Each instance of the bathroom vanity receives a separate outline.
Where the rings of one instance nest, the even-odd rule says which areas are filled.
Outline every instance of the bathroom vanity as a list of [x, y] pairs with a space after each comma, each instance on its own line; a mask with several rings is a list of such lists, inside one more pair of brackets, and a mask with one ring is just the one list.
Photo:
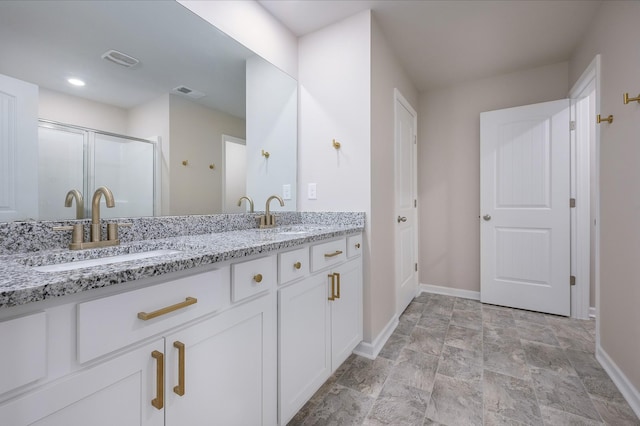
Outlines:
[[[0, 418], [5, 425], [196, 425], [200, 424], [253, 425], [286, 424], [362, 340], [362, 223], [349, 225], [291, 225], [262, 230], [250, 229], [132, 242], [105, 249], [80, 251], [51, 250], [2, 256], [0, 290]], [[96, 261], [97, 265], [83, 267], [87, 260]], [[148, 253], [150, 257], [135, 258], [138, 253]]]

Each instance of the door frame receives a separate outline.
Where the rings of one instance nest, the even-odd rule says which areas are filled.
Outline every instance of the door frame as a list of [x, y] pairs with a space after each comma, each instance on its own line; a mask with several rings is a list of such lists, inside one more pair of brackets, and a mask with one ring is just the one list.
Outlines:
[[[581, 132], [576, 132], [575, 150], [572, 154], [576, 168], [576, 173], [571, 176], [577, 180], [571, 185], [576, 187], [576, 215], [583, 218], [582, 222], [578, 217], [571, 239], [572, 248], [576, 249], [575, 266], [571, 273], [576, 275], [576, 287], [572, 289], [571, 316], [577, 318], [585, 319], [591, 316], [589, 303], [590, 287], [590, 262], [594, 262], [595, 270], [595, 318], [599, 317], [600, 281], [600, 187], [599, 181], [600, 159], [600, 128], [596, 124], [592, 140], [583, 140]], [[594, 58], [571, 89], [569, 94], [572, 101], [572, 120], [576, 120], [576, 127], [586, 120], [586, 126], [592, 125], [595, 121], [595, 116], [584, 114], [575, 116], [574, 101], [595, 81], [595, 111], [600, 112], [600, 90], [601, 58], [599, 53]], [[594, 258], [591, 260], [589, 251], [579, 249], [587, 242], [594, 247]], [[595, 169], [590, 169], [590, 158], [589, 151], [592, 143], [596, 144], [591, 151], [595, 156]], [[596, 344], [599, 345], [600, 334], [599, 327], [599, 321], [596, 321]], [[594, 188], [590, 184], [584, 185], [585, 178], [589, 183], [590, 176], [594, 176]], [[595, 207], [595, 217], [590, 217], [590, 206], [592, 202]], [[594, 224], [594, 240], [590, 241], [591, 223]], [[592, 201], [588, 203], [580, 203], [580, 199]]]
[[[228, 170], [226, 162], [226, 143], [228, 142], [246, 146], [246, 139], [244, 139], [224, 134], [223, 134], [221, 138], [222, 177], [221, 180], [222, 213], [229, 213], [229, 208], [234, 206], [227, 206], [226, 192], [227, 182], [226, 171]], [[242, 212], [246, 212], [246, 208]], [[246, 182], [245, 187], [246, 189]]]
[[[396, 153], [398, 141], [396, 140], [398, 111], [398, 104], [400, 104], [409, 111], [413, 118], [414, 140], [412, 154], [412, 177], [414, 192], [413, 196], [415, 201], [411, 219], [414, 224], [415, 233], [414, 238], [414, 251], [416, 268], [414, 272], [414, 278], [416, 286], [416, 295], [420, 292], [419, 277], [419, 268], [417, 268], [419, 256], [419, 245], [418, 240], [419, 236], [418, 205], [418, 191], [417, 186], [418, 182], [417, 175], [417, 136], [418, 132], [417, 113], [416, 111], [402, 94], [398, 88], [394, 88], [393, 106], [394, 110], [394, 157], [393, 161], [394, 169], [394, 192], [395, 188], [396, 170], [395, 171], [396, 160]], [[396, 314], [400, 315], [402, 312], [399, 305], [400, 301], [398, 295], [400, 289], [399, 266], [393, 257], [395, 265], [394, 272], [395, 293], [396, 301]], [[399, 242], [397, 229], [394, 225], [394, 252], [397, 253], [399, 248]], [[395, 220], [397, 205], [397, 193], [394, 199], [394, 205], [393, 216]], [[402, 311], [406, 308], [402, 306]]]

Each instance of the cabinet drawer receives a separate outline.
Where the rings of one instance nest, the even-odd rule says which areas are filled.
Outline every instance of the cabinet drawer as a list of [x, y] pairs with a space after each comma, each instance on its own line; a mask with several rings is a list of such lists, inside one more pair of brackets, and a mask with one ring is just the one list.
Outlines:
[[276, 256], [270, 256], [241, 263], [233, 264], [231, 268], [232, 272], [232, 301], [237, 302], [246, 298], [270, 289], [275, 287], [276, 281]]
[[314, 272], [333, 265], [343, 262], [346, 258], [346, 238], [315, 245], [311, 247], [311, 270]]
[[350, 258], [360, 255], [362, 252], [363, 247], [362, 246], [362, 236], [361, 234], [355, 235], [347, 237], [347, 257]]
[[46, 316], [44, 311], [26, 316], [0, 322], [0, 337], [3, 341], [0, 345], [0, 394], [45, 377], [47, 360], [46, 353], [46, 331], [47, 327]]
[[295, 250], [284, 253], [280, 253], [278, 256], [278, 261], [279, 283], [283, 284], [305, 276], [309, 273], [309, 253], [308, 246], [300, 249]]
[[229, 268], [223, 268], [165, 282], [148, 287], [77, 304], [77, 351], [78, 361], [82, 363], [171, 328], [203, 315], [213, 312], [230, 304], [229, 289]]

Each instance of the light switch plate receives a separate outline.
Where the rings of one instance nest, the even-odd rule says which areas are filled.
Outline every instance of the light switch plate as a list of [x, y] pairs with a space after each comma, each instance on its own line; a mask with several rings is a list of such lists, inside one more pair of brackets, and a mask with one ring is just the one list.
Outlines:
[[282, 196], [283, 200], [291, 200], [291, 185], [289, 184], [283, 184], [282, 192]]
[[316, 187], [316, 183], [309, 183], [308, 186], [308, 199], [311, 200], [316, 200], [317, 198]]

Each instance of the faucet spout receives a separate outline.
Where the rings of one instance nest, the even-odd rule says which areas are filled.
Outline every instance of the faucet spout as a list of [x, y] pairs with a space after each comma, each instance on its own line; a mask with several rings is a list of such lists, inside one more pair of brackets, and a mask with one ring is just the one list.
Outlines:
[[284, 207], [284, 201], [280, 196], [276, 195], [272, 195], [266, 200], [265, 214], [263, 218], [261, 218], [261, 228], [270, 227], [275, 226], [275, 218], [270, 212], [270, 203], [273, 199], [277, 199], [279, 202], [281, 207]]
[[241, 206], [242, 202], [243, 199], [248, 201], [247, 202], [249, 203], [250, 207], [250, 213], [254, 213], [254, 203], [251, 197], [247, 196], [242, 196], [238, 201], [237, 206]]
[[65, 203], [65, 207], [71, 207], [74, 198], [76, 202], [76, 219], [84, 219], [84, 201], [82, 193], [76, 189], [72, 189], [66, 194]]
[[92, 201], [92, 207], [91, 238], [91, 242], [96, 242], [100, 241], [101, 237], [100, 222], [100, 202], [101, 196], [104, 196], [106, 204], [108, 208], [113, 208], [115, 205], [114, 196], [110, 189], [104, 186], [100, 186], [102, 187], [97, 188], [93, 196]]

